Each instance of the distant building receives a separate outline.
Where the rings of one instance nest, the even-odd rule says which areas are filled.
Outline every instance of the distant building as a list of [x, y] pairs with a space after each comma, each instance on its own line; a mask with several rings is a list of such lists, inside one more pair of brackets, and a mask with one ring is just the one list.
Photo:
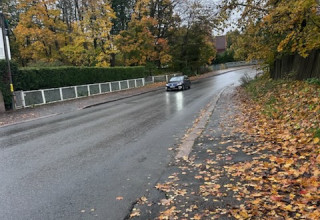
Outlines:
[[215, 46], [217, 50], [217, 53], [220, 54], [225, 52], [227, 48], [227, 37], [225, 36], [216, 36], [214, 42], [215, 42]]

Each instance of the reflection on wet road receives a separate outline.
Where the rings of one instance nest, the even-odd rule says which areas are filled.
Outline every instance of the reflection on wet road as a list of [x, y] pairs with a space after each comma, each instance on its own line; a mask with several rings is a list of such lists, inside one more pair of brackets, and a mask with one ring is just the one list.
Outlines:
[[[0, 129], [0, 219], [123, 219], [127, 214], [133, 202], [138, 198], [146, 194], [148, 189], [152, 188], [163, 172], [167, 169], [167, 165], [174, 155], [168, 148], [174, 146], [199, 113], [220, 90], [231, 84], [239, 84], [239, 80], [244, 73], [256, 74], [255, 70], [248, 68], [201, 80], [192, 84], [191, 90], [166, 92], [164, 90], [142, 95], [80, 111]], [[115, 201], [118, 196], [124, 197], [122, 201]], [[90, 213], [91, 208], [96, 211]]]
[[178, 91], [176, 92], [167, 92], [165, 93], [166, 101], [166, 105], [169, 106], [171, 105], [175, 105], [176, 109], [176, 111], [181, 111], [184, 107], [184, 91]]

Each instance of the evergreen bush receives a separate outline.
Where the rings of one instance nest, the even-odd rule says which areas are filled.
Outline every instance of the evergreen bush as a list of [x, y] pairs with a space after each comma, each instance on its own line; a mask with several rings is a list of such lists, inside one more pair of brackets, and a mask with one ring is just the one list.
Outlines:
[[142, 78], [146, 76], [145, 67], [115, 67], [111, 68], [93, 67], [50, 67], [46, 68], [21, 68], [18, 74], [14, 76], [14, 81], [16, 90], [33, 90], [53, 88], [90, 84], [131, 79]]

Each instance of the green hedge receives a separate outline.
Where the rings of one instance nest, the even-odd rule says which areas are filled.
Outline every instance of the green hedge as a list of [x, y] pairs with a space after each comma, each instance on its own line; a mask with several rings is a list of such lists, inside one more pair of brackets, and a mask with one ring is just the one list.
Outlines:
[[145, 67], [120, 67], [108, 68], [86, 67], [52, 67], [50, 68], [21, 68], [18, 74], [15, 74], [14, 79], [15, 90], [25, 90], [23, 91], [32, 90], [43, 89], [70, 86], [90, 84], [96, 83], [100, 83], [112, 81], [116, 81], [129, 79], [142, 78], [146, 76]]
[[226, 52], [225, 50], [225, 52], [221, 54], [217, 54], [217, 56], [213, 62], [213, 64], [222, 64], [230, 62], [234, 62], [236, 61], [234, 57], [234, 51], [227, 50]]
[[[145, 67], [119, 67], [109, 68], [87, 67], [65, 67], [31, 68], [24, 68], [18, 69], [17, 63], [11, 62], [11, 67], [14, 87], [15, 91], [22, 90], [26, 91], [33, 90], [53, 88], [89, 84], [123, 80], [147, 77], [147, 72]], [[12, 98], [10, 91], [9, 80], [7, 74], [7, 65], [4, 60], [0, 60], [0, 89], [3, 95], [5, 103], [7, 109], [10, 109]]]
[[[8, 110], [11, 106], [12, 100], [12, 95], [10, 91], [10, 86], [9, 79], [7, 71], [7, 62], [4, 60], [0, 60], [0, 89], [4, 98], [5, 106]], [[12, 75], [17, 75], [18, 73], [18, 67], [16, 63], [12, 62], [11, 63], [11, 69]]]

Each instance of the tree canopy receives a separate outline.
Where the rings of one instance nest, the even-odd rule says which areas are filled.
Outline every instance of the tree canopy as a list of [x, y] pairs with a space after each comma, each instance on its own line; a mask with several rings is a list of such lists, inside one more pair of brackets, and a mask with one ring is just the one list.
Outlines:
[[27, 0], [17, 0], [13, 1], [3, 0], [2, 7], [10, 21], [12, 53], [15, 60], [23, 66], [43, 64], [48, 65], [102, 66], [112, 66], [116, 65], [128, 66], [147, 65], [151, 64], [159, 68], [189, 69], [195, 71], [199, 67], [210, 63], [215, 54], [213, 43], [213, 13], [198, 1], [168, 0], [76, 0], [72, 1], [62, 0], [43, 0], [39, 1]]
[[271, 63], [275, 58], [280, 57], [285, 54], [297, 53], [306, 58], [311, 51], [320, 48], [320, 19], [319, 0], [264, 0], [254, 1], [232, 0], [224, 0], [219, 7], [221, 8], [220, 15], [226, 21], [236, 11], [241, 15], [237, 22], [242, 33], [234, 45], [236, 56], [243, 58], [254, 59], [261, 59]]

